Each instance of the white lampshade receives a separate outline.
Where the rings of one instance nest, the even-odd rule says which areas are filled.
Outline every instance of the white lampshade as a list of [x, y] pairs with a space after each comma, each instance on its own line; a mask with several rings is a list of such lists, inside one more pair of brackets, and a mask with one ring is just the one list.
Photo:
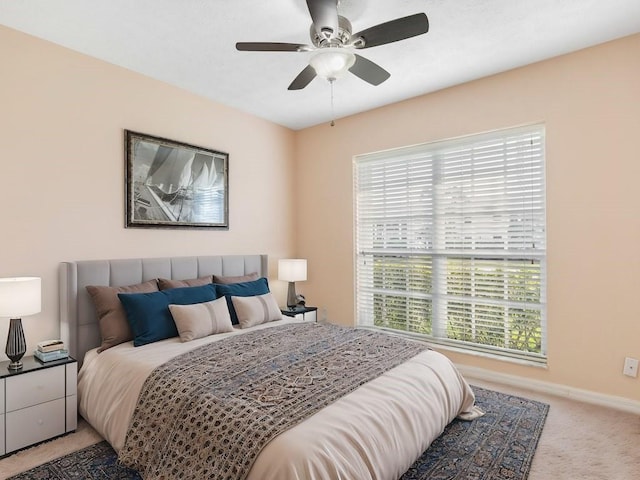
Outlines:
[[309, 63], [315, 70], [317, 75], [329, 80], [333, 80], [341, 77], [354, 65], [356, 58], [352, 52], [343, 48], [329, 47], [318, 50], [310, 59]]
[[294, 282], [307, 280], [307, 259], [280, 259], [278, 263], [278, 279], [283, 281]]
[[39, 313], [41, 310], [41, 278], [35, 277], [19, 277], [15, 278], [0, 278], [0, 317], [18, 318]]

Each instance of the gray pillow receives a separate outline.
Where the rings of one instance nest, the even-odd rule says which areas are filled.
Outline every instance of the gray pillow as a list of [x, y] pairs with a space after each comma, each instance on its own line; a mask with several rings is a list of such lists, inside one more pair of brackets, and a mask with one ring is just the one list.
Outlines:
[[197, 286], [202, 286], [207, 284], [212, 283], [212, 276], [211, 275], [192, 279], [180, 280], [169, 279], [159, 278], [157, 279], [158, 285], [160, 290], [164, 290], [174, 288], [192, 287]]
[[237, 314], [240, 328], [247, 328], [264, 323], [282, 319], [282, 313], [275, 299], [271, 293], [265, 293], [267, 294], [245, 297], [232, 296], [231, 299], [234, 307]]
[[186, 342], [214, 334], [234, 331], [225, 297], [207, 302], [189, 305], [182, 305], [170, 304], [169, 308], [182, 342]]
[[213, 283], [222, 284], [230, 284], [239, 283], [257, 280], [259, 276], [257, 272], [253, 272], [247, 275], [237, 276], [223, 276], [213, 275]]
[[133, 340], [133, 334], [126, 317], [124, 309], [118, 297], [118, 293], [147, 293], [159, 291], [156, 279], [134, 285], [117, 287], [103, 286], [87, 286], [86, 288], [94, 304], [99, 322], [99, 328], [102, 341], [98, 351], [101, 352], [118, 344]]

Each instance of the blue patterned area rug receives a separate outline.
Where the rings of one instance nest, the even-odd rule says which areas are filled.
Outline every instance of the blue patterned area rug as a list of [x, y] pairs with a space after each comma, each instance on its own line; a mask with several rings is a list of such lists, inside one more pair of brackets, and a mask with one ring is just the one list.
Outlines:
[[[484, 416], [472, 421], [454, 420], [404, 475], [399, 480], [527, 480], [531, 464], [546, 418], [549, 408], [546, 404], [481, 388], [474, 387], [478, 406], [486, 412]], [[101, 442], [47, 463], [11, 478], [7, 480], [67, 480], [71, 479], [94, 480], [143, 480], [136, 472], [118, 465], [116, 454], [106, 442]]]

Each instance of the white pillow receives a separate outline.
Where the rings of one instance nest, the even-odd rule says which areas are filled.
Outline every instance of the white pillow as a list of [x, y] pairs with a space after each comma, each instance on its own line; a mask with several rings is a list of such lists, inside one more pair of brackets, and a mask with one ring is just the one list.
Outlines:
[[189, 305], [182, 305], [170, 304], [169, 308], [177, 328], [181, 341], [186, 342], [214, 334], [234, 331], [226, 300], [223, 296], [221, 298], [208, 302]]
[[275, 299], [271, 293], [265, 293], [267, 294], [245, 297], [231, 296], [232, 301], [238, 317], [240, 328], [248, 328], [260, 324], [282, 319], [282, 313]]

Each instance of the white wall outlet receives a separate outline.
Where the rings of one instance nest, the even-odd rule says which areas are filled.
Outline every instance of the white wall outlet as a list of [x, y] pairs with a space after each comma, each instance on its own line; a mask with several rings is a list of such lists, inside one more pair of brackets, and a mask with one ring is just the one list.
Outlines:
[[626, 357], [623, 370], [623, 374], [632, 377], [637, 377], [638, 373], [639, 360], [634, 358]]

